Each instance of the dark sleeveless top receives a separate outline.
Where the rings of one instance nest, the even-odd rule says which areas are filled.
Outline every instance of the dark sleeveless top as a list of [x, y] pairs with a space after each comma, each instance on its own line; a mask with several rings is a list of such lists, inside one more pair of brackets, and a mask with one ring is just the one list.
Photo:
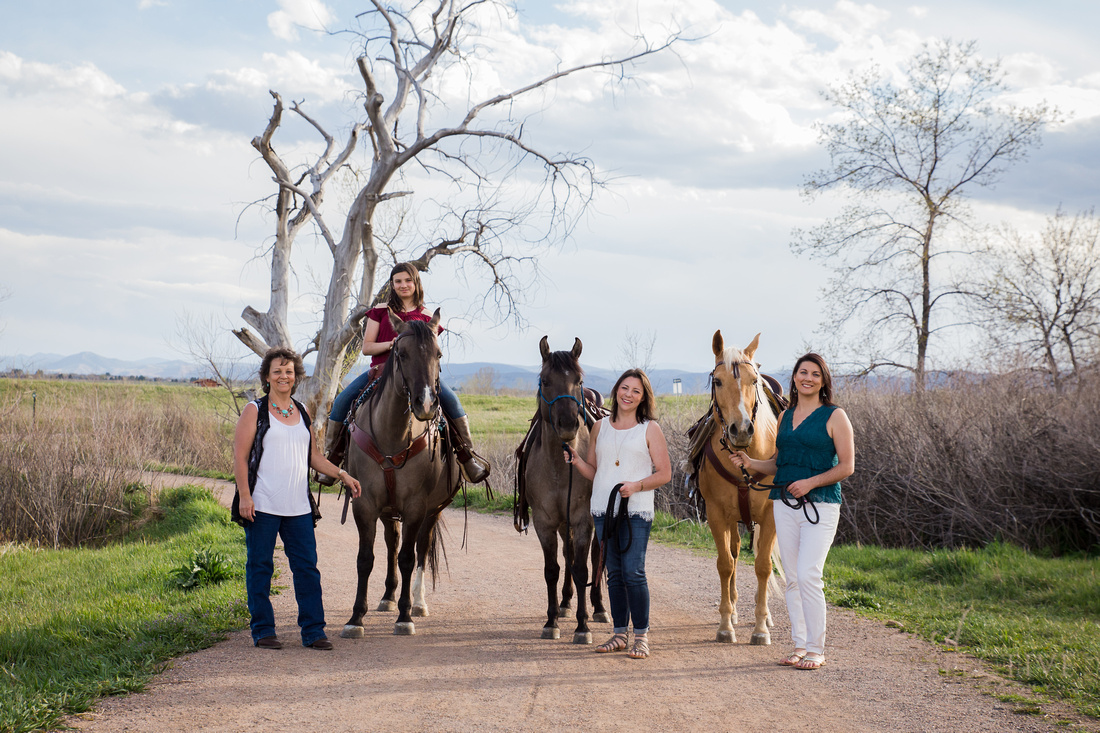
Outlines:
[[[839, 461], [832, 438], [828, 435], [826, 424], [837, 406], [821, 406], [811, 413], [797, 428], [793, 428], [793, 409], [787, 410], [784, 414], [776, 435], [777, 459], [777, 472], [774, 479], [775, 483], [787, 484], [821, 474], [836, 466]], [[812, 489], [806, 496], [814, 502], [841, 504], [841, 484], [837, 483]], [[768, 498], [780, 499], [780, 489], [773, 489]]]

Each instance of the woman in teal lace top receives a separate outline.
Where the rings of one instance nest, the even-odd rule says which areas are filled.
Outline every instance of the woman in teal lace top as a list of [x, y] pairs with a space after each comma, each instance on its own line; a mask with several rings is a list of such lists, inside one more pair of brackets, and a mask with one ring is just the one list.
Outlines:
[[792, 374], [790, 407], [780, 415], [776, 443], [776, 455], [770, 460], [753, 460], [740, 451], [730, 457], [735, 465], [766, 474], [775, 474], [774, 483], [786, 486], [771, 491], [778, 545], [786, 579], [786, 600], [795, 648], [779, 664], [803, 670], [816, 670], [825, 664], [826, 607], [822, 579], [823, 566], [837, 529], [841, 502], [841, 481], [854, 472], [854, 443], [852, 426], [845, 412], [832, 403], [832, 379], [826, 363], [817, 353], [807, 353], [797, 361]]

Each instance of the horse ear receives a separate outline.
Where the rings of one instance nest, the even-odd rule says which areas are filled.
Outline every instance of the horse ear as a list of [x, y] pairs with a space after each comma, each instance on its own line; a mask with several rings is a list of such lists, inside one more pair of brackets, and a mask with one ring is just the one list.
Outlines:
[[712, 341], [712, 349], [714, 356], [720, 360], [724, 352], [724, 341], [720, 329], [714, 333]]
[[440, 308], [436, 308], [434, 312], [431, 320], [428, 325], [433, 333], [437, 333], [437, 332], [441, 318], [441, 312]]
[[390, 323], [394, 331], [398, 334], [402, 333], [407, 327], [404, 321], [402, 321], [387, 304], [387, 311]]
[[544, 335], [540, 341], [539, 345], [541, 357], [544, 362], [549, 358], [550, 352], [548, 341], [548, 336]]
[[745, 348], [743, 352], [748, 360], [752, 360], [759, 345], [760, 333], [758, 333], [749, 345]]
[[578, 359], [582, 351], [582, 343], [580, 339], [575, 337], [575, 341], [574, 345], [572, 349], [572, 354], [575, 359]]

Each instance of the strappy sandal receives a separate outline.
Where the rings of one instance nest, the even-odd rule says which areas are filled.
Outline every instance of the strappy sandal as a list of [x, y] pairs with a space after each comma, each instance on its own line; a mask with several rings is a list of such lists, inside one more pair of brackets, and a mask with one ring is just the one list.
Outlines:
[[628, 643], [627, 634], [616, 633], [606, 642], [594, 648], [595, 653], [606, 653], [622, 651], [627, 649]]
[[629, 657], [633, 659], [646, 659], [649, 655], [650, 651], [648, 645], [647, 635], [635, 635], [634, 644], [629, 653]]
[[778, 666], [787, 666], [794, 667], [806, 656], [806, 652], [793, 651], [788, 655], [778, 662]]
[[810, 671], [817, 670], [826, 665], [826, 661], [823, 655], [815, 654], [811, 656], [808, 654], [794, 666], [797, 670]]

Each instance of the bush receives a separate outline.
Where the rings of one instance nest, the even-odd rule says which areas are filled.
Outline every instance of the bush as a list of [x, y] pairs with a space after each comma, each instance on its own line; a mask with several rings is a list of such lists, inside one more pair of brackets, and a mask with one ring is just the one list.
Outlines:
[[[0, 413], [6, 416], [0, 424], [0, 541], [33, 543], [57, 548], [102, 542], [122, 534], [150, 503], [149, 490], [140, 483], [141, 471], [149, 460], [228, 470], [230, 442], [225, 432], [226, 422], [210, 409], [202, 409], [189, 402], [182, 391], [151, 390], [115, 385], [33, 383], [29, 386], [13, 380], [0, 380]], [[39, 393], [35, 410], [22, 394], [34, 385]]]

